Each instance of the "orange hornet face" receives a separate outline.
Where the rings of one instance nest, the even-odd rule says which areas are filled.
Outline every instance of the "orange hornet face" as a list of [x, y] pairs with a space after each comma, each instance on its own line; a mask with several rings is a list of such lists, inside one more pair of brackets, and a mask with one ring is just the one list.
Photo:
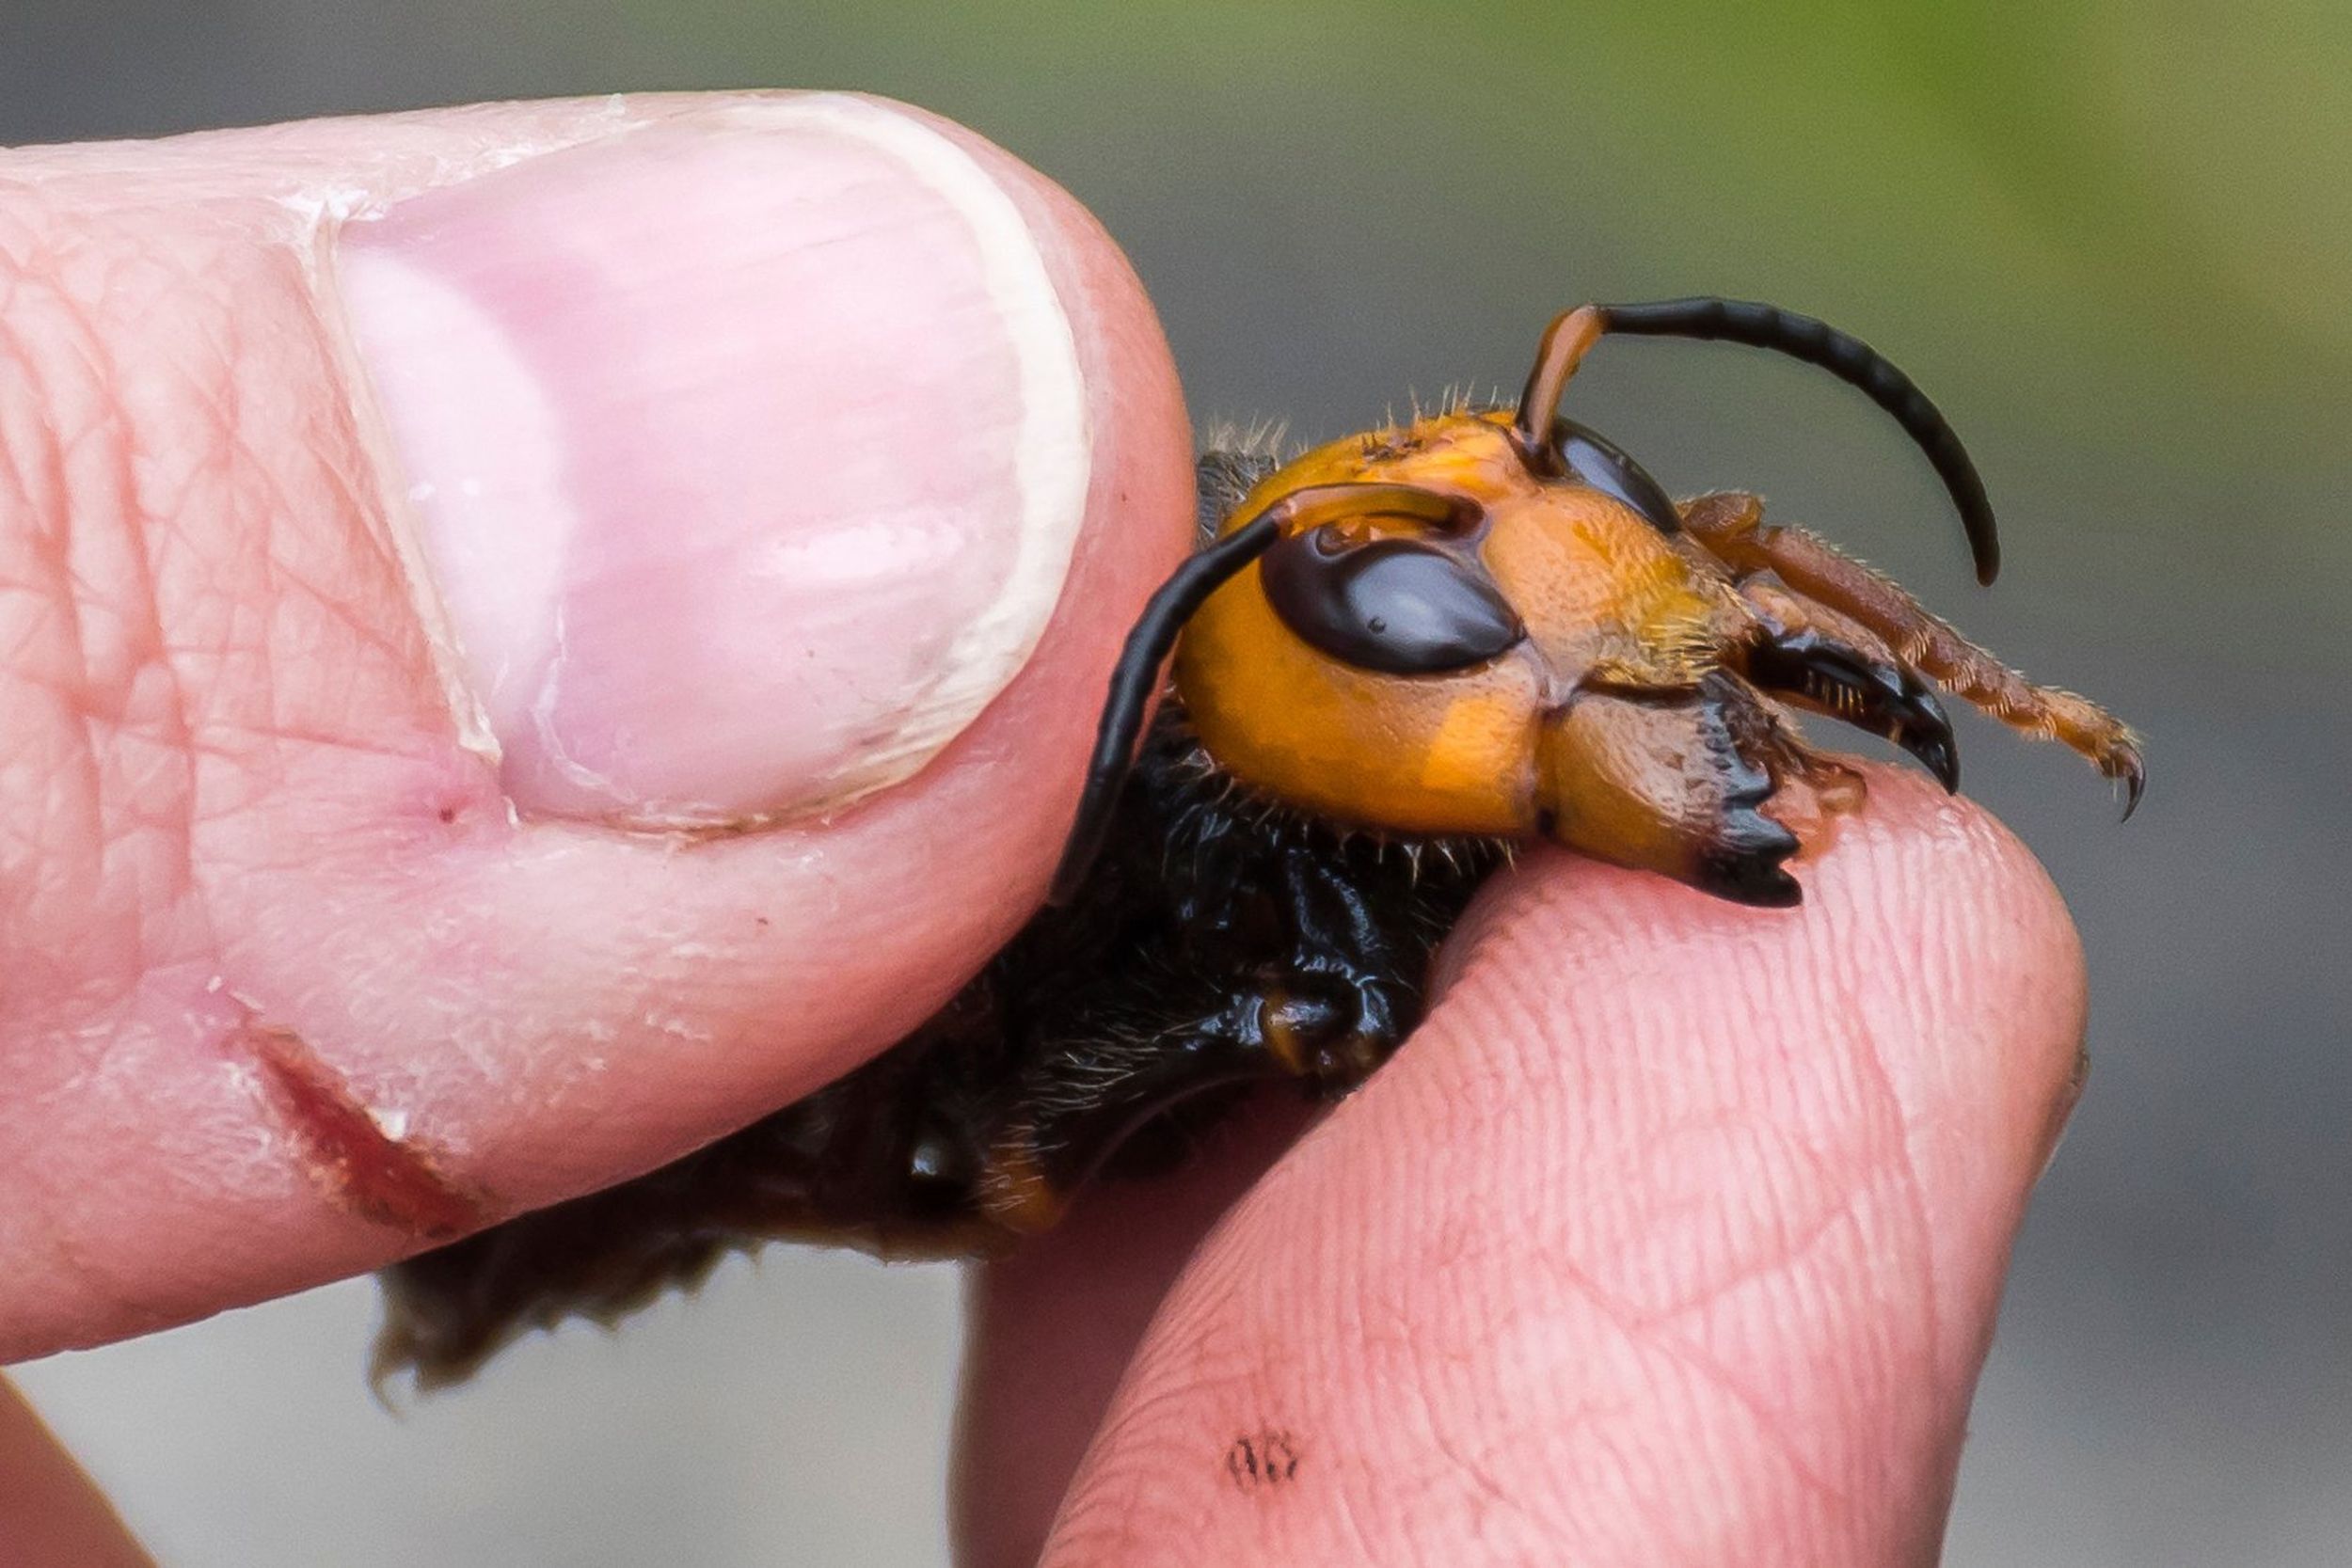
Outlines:
[[[1347, 493], [1293, 528], [1194, 614], [1176, 651], [1175, 687], [1208, 753], [1245, 785], [1324, 819], [1406, 835], [1549, 836], [1585, 852], [1756, 903], [1791, 902], [1795, 888], [1779, 863], [1798, 847], [1789, 826], [1758, 809], [1782, 785], [1830, 782], [1836, 801], [1851, 794], [1844, 771], [1812, 755], [1741, 676], [1760, 623], [1722, 569], [1687, 541], [1678, 513], [1640, 468], [1590, 433], [1565, 426], [1559, 473], [1541, 473], [1522, 456], [1505, 412], [1447, 415], [1311, 451], [1261, 481], [1226, 522], [1229, 531], [1283, 497], [1322, 486], [1410, 486], [1431, 503], [1363, 490], [1365, 510], [1348, 511]], [[1812, 799], [1782, 802], [1808, 821], [1819, 810]]]
[[1200, 552], [1152, 597], [1122, 657], [1055, 896], [1068, 897], [1099, 847], [1169, 644], [1178, 696], [1208, 755], [1245, 787], [1320, 819], [1405, 837], [1545, 835], [1600, 859], [1659, 872], [1743, 903], [1792, 905], [1802, 891], [1783, 864], [1823, 818], [1860, 800], [1861, 775], [1804, 743], [1786, 708], [1823, 713], [1891, 739], [1955, 789], [1959, 760], [1938, 688], [2037, 737], [2062, 740], [2138, 798], [2142, 760], [2131, 730], [2081, 697], [2027, 683], [1882, 577], [1803, 531], [1765, 524], [1761, 501], [1735, 492], [1676, 505], [1627, 453], [1556, 411], [1581, 356], [1606, 333], [1728, 340], [1805, 359], [1860, 388], [1917, 441], [1956, 503], [1983, 582], [1998, 570], [1998, 537], [1980, 479], [1942, 415], [1908, 377], [1857, 339], [1776, 306], [1706, 298], [1578, 308], [1551, 323], [1517, 410], [1460, 410], [1320, 447], [1257, 479]]

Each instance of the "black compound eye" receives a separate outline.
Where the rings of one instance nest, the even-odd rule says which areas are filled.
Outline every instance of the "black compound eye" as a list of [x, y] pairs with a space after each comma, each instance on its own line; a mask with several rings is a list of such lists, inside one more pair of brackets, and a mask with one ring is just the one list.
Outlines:
[[1672, 536], [1682, 530], [1678, 511], [1659, 483], [1621, 448], [1591, 429], [1565, 419], [1555, 420], [1555, 450], [1567, 477], [1606, 493], [1641, 515], [1663, 534]]
[[1349, 665], [1392, 674], [1431, 674], [1464, 669], [1496, 657], [1525, 638], [1524, 626], [1493, 583], [1468, 559], [1413, 539], [1390, 538], [1354, 546], [1331, 524], [1286, 537], [1269, 549], [1261, 565], [1265, 594], [1279, 618], [1310, 645]]

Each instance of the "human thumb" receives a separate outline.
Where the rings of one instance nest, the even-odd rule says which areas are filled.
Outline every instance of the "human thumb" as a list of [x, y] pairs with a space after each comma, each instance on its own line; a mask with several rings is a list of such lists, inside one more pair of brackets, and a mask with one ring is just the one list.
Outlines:
[[0, 155], [0, 1362], [127, 1334], [336, 1275], [659, 1163], [812, 1087], [898, 1037], [954, 990], [1035, 905], [1074, 800], [1101, 689], [1124, 626], [1189, 540], [1189, 446], [1177, 383], [1149, 306], [1115, 247], [1068, 196], [975, 135], [898, 105], [837, 95], [741, 95], [515, 105]]

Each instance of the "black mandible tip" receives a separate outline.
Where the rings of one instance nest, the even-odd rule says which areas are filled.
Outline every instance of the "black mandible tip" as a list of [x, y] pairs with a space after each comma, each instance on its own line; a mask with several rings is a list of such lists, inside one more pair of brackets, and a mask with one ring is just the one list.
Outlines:
[[1727, 341], [1781, 353], [1819, 366], [1858, 388], [1889, 413], [1924, 451], [1959, 510], [1980, 584], [1992, 584], [2000, 569], [1995, 520], [1982, 482], [1958, 436], [1938, 408], [1903, 372], [1865, 342], [1817, 319], [1767, 304], [1713, 297], [1693, 298], [1597, 307], [1606, 332]]

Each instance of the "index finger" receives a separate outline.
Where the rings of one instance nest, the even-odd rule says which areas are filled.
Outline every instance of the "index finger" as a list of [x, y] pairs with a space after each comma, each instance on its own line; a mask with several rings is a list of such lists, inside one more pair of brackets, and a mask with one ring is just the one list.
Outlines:
[[[1130, 1267], [1174, 1274], [1062, 1504], [1045, 1561], [1141, 1564], [1195, 1560], [1883, 1564], [1931, 1558], [2014, 1230], [2075, 1085], [2085, 1001], [2080, 954], [2059, 899], [2031, 857], [1979, 808], [1911, 777], [1874, 771], [1870, 805], [1804, 873], [1803, 910], [1759, 914], [1659, 879], [1547, 852], [1497, 879], [1454, 937], [1428, 1022], [1391, 1065], [1280, 1160], [1185, 1263], [1197, 1220], [1145, 1190], [1105, 1194]], [[1091, 1427], [1096, 1412], [1057, 1409], [1053, 1391], [1109, 1384], [1026, 1334], [1089, 1262], [1065, 1251], [1006, 1265], [988, 1287], [962, 1462], [978, 1562], [1029, 1560], [1046, 1517], [970, 1500], [1050, 1494], [1017, 1463], [1071, 1463], [1023, 1439], [1001, 1445], [1016, 1474], [990, 1473], [1003, 1433]]]

